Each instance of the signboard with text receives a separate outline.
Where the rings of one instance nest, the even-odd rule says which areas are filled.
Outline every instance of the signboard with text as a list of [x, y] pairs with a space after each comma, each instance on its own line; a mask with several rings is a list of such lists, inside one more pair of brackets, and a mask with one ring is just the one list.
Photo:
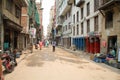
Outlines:
[[36, 38], [36, 28], [31, 28], [30, 31], [30, 35], [33, 37], [31, 38]]

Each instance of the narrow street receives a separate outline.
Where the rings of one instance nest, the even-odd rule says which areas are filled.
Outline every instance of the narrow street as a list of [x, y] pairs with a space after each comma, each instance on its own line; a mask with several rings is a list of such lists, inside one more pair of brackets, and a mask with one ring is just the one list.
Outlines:
[[6, 74], [5, 75], [5, 80], [120, 80], [120, 71], [116, 69], [116, 71], [113, 70], [97, 64], [91, 61], [81, 57], [77, 57], [73, 55], [73, 54], [59, 48], [56, 48], [56, 52], [52, 52], [52, 47], [48, 47], [50, 48], [44, 48], [40, 51], [41, 50], [34, 50], [34, 53], [31, 54], [29, 53], [24, 54], [21, 56], [25, 55], [25, 57], [18, 62], [18, 65], [12, 73]]

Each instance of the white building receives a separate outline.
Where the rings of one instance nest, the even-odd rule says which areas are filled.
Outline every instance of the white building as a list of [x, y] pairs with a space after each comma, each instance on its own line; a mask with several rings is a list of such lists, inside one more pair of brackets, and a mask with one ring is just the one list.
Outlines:
[[[56, 15], [59, 15], [61, 20], [62, 20], [62, 34], [63, 46], [67, 48], [70, 48], [71, 45], [75, 45], [77, 49], [82, 50], [84, 50], [88, 52], [95, 53], [100, 51], [100, 39], [99, 37], [101, 30], [100, 26], [102, 22], [99, 20], [101, 20], [100, 17], [101, 14], [100, 13], [97, 9], [99, 5], [99, 0], [61, 0], [60, 4], [59, 5], [59, 14]], [[98, 47], [95, 49], [93, 48]]]
[[59, 14], [56, 15], [57, 17], [58, 22], [56, 23], [60, 24], [57, 26], [60, 27], [62, 31], [61, 34], [62, 32], [61, 36], [62, 42], [61, 42], [64, 47], [69, 48], [70, 48], [71, 44], [71, 38], [72, 34], [71, 36], [72, 32], [71, 26], [72, 27], [71, 25], [72, 21], [72, 6], [73, 0], [61, 0], [59, 4], [58, 10], [57, 8]]
[[50, 10], [50, 15], [49, 13], [50, 16], [49, 21], [49, 25], [47, 27], [47, 36], [50, 40], [52, 37], [52, 27], [54, 27], [53, 23], [54, 25], [54, 18], [55, 12], [54, 14], [55, 7], [53, 5]]

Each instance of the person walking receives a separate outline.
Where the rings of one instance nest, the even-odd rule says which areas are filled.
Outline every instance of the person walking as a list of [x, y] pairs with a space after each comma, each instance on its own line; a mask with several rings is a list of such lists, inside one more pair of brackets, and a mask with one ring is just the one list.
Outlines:
[[41, 41], [39, 42], [40, 50], [42, 50], [43, 42]]
[[53, 52], [55, 52], [56, 41], [54, 40], [53, 42], [52, 40]]

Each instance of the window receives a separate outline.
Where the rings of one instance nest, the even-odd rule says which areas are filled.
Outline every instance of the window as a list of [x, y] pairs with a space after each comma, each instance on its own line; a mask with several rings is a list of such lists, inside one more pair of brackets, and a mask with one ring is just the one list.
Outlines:
[[69, 21], [68, 28], [69, 29], [71, 29], [70, 23]]
[[22, 17], [21, 16], [21, 12], [20, 8], [15, 5], [15, 16], [18, 18]]
[[97, 31], [98, 31], [98, 17], [97, 15], [94, 19], [94, 30]]
[[81, 34], [83, 34], [83, 21], [81, 24]]
[[68, 14], [69, 18], [71, 14], [71, 10], [69, 10]]
[[83, 15], [84, 13], [83, 8], [81, 8], [81, 19], [83, 19]]
[[77, 22], [79, 22], [79, 11], [77, 11]]
[[87, 3], [87, 16], [91, 15], [90, 14], [90, 3]]
[[64, 26], [62, 29], [64, 33]]
[[87, 33], [90, 32], [90, 20], [87, 20]]
[[67, 25], [65, 26], [66, 28], [66, 32], [68, 28], [67, 29]]
[[97, 11], [99, 6], [99, 0], [94, 0], [94, 11]]
[[75, 13], [73, 16], [73, 21], [75, 24]]
[[113, 26], [113, 12], [112, 11], [108, 11], [109, 12], [106, 12], [105, 16], [106, 28], [105, 26], [106, 30], [108, 28], [112, 28]]
[[75, 25], [73, 28], [73, 37], [75, 34]]
[[79, 35], [79, 25], [77, 25], [77, 35]]
[[67, 21], [67, 15], [66, 13], [65, 18]]
[[11, 12], [12, 12], [13, 4], [13, 0], [6, 0], [6, 9]]
[[76, 0], [74, 0], [74, 7], [76, 3]]

